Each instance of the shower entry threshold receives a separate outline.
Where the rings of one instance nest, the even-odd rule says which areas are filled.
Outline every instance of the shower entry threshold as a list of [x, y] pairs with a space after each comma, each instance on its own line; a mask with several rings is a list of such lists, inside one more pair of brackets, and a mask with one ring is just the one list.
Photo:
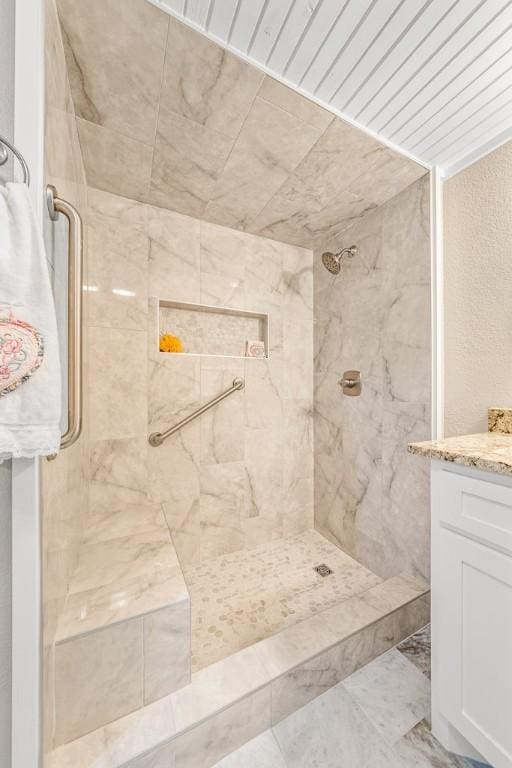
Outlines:
[[[45, 768], [149, 768], [172, 765], [176, 768], [208, 768], [245, 743], [277, 723], [428, 623], [429, 619], [429, 586], [421, 580], [403, 575], [379, 582], [363, 591], [323, 608], [261, 640], [208, 665], [193, 674], [190, 684], [150, 704], [62, 746], [47, 755]], [[336, 565], [325, 558], [308, 569], [319, 582], [326, 584], [336, 574]], [[314, 566], [325, 562], [334, 572], [324, 579], [313, 570]]]

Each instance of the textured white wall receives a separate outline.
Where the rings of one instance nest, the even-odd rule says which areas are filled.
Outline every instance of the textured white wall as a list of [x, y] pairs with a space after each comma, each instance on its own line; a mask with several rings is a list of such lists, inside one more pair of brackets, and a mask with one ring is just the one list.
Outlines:
[[449, 435], [486, 431], [486, 411], [489, 406], [512, 407], [512, 192], [512, 142], [509, 142], [447, 181], [444, 189], [445, 327], [445, 433]]
[[[11, 530], [10, 526], [11, 512], [11, 471], [10, 464], [0, 464], [0, 760], [2, 768], [10, 766], [11, 694], [11, 564], [10, 560], [11, 544]], [[2, 74], [0, 78], [0, 131], [10, 137], [13, 130], [14, 106], [13, 93], [14, 85], [14, 0], [0, 0], [0, 70]], [[10, 168], [4, 167], [6, 175], [10, 173]]]

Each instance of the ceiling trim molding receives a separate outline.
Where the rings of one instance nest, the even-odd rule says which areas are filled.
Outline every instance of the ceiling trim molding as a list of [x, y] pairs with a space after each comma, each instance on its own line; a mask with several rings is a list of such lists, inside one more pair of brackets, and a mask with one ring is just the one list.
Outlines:
[[464, 155], [452, 163], [440, 169], [444, 179], [448, 179], [481, 159], [512, 139], [512, 126], [511, 126], [493, 137], [476, 149]]

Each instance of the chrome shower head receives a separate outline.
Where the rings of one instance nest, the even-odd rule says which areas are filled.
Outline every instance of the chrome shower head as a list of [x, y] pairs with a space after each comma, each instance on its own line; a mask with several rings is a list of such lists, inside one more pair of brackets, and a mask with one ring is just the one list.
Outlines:
[[343, 249], [336, 253], [328, 252], [324, 252], [321, 257], [324, 265], [328, 271], [335, 275], [339, 274], [341, 270], [341, 261], [344, 255], [346, 255], [350, 258], [354, 257], [357, 252], [357, 246], [353, 245]]
[[338, 275], [341, 269], [341, 255], [330, 252], [324, 252], [322, 255], [322, 261], [327, 270], [333, 274]]

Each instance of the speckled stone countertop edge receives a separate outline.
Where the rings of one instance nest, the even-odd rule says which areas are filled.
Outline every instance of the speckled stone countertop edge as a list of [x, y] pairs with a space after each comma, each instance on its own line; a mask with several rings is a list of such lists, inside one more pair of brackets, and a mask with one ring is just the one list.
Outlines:
[[408, 451], [412, 454], [429, 458], [433, 460], [440, 460], [485, 471], [508, 475], [512, 476], [512, 434], [506, 434], [494, 432], [488, 432], [443, 439], [438, 441], [427, 441], [408, 444]]

